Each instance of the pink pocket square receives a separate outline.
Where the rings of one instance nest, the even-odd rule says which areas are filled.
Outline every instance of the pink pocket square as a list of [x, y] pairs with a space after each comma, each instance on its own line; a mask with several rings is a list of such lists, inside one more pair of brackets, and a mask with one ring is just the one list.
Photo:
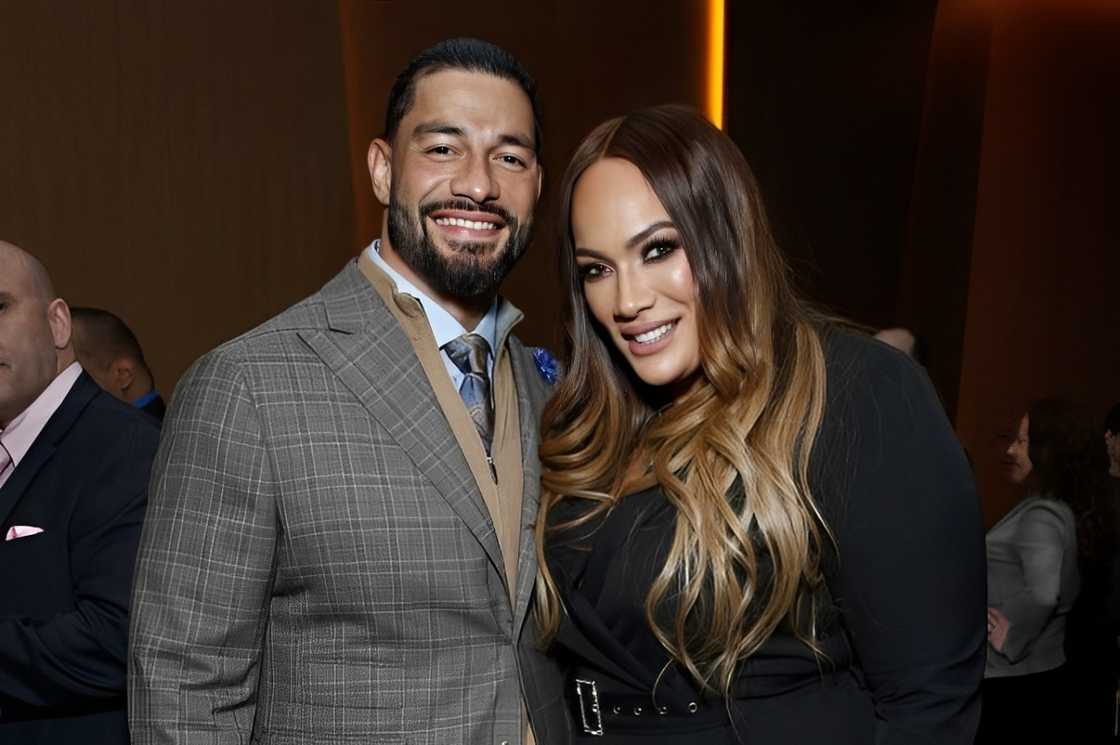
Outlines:
[[8, 530], [5, 536], [5, 541], [9, 541], [34, 535], [44, 532], [42, 528], [33, 526], [15, 525]]

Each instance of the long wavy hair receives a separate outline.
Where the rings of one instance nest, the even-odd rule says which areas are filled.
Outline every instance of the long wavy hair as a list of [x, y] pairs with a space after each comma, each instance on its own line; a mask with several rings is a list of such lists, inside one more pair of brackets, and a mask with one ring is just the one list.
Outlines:
[[[828, 530], [809, 492], [809, 456], [821, 422], [825, 392], [825, 365], [820, 337], [821, 319], [795, 295], [787, 267], [771, 233], [755, 178], [737, 146], [698, 113], [680, 106], [658, 106], [610, 120], [596, 128], [577, 149], [563, 179], [561, 215], [564, 225], [559, 265], [565, 294], [566, 371], [542, 415], [542, 493], [536, 531], [539, 571], [536, 586], [536, 615], [546, 644], [554, 637], [564, 608], [544, 556], [555, 530], [576, 527], [611, 509], [624, 495], [657, 482], [676, 511], [675, 530], [669, 554], [645, 600], [650, 628], [671, 657], [704, 688], [729, 692], [738, 665], [785, 623], [815, 651], [812, 598], [822, 582], [821, 561]], [[622, 158], [640, 169], [677, 229], [697, 287], [700, 370], [687, 390], [659, 412], [650, 389], [642, 385], [589, 312], [575, 259], [570, 222], [573, 190], [587, 167], [604, 158]], [[590, 502], [578, 519], [557, 525], [548, 518], [557, 503], [573, 498]], [[649, 468], [631, 468], [637, 456]]]

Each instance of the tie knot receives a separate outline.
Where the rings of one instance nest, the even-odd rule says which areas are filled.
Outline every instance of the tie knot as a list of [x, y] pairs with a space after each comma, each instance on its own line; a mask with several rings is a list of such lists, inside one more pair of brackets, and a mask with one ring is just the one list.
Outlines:
[[489, 343], [482, 336], [472, 333], [468, 333], [454, 339], [444, 345], [444, 349], [452, 361], [463, 374], [474, 374], [487, 376], [487, 356], [490, 350]]

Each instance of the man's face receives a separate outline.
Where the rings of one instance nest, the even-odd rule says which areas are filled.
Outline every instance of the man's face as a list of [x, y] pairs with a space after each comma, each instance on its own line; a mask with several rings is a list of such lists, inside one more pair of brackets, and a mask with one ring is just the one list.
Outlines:
[[448, 70], [427, 75], [416, 83], [414, 104], [401, 122], [391, 147], [391, 167], [380, 174], [370, 161], [375, 188], [380, 199], [388, 196], [388, 237], [391, 247], [435, 294], [460, 298], [484, 298], [494, 294], [529, 242], [533, 211], [541, 187], [541, 172], [534, 149], [532, 105], [525, 93], [513, 82], [482, 73]]
[[[57, 375], [56, 337], [69, 334], [68, 323], [64, 333], [52, 316], [58, 316], [56, 305], [62, 300], [51, 302], [36, 285], [23, 257], [13, 250], [0, 246], [0, 427], [4, 427], [32, 403]], [[63, 338], [60, 347], [67, 342]]]

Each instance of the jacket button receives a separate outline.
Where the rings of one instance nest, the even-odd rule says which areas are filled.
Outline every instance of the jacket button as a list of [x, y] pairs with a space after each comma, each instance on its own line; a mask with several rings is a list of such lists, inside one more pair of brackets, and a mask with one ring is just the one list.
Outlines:
[[633, 715], [635, 716], [639, 716], [642, 714], [643, 710], [641, 706], [634, 706], [633, 709]]
[[698, 710], [698, 704], [695, 702], [690, 702], [687, 707], [690, 714], [695, 714]]

